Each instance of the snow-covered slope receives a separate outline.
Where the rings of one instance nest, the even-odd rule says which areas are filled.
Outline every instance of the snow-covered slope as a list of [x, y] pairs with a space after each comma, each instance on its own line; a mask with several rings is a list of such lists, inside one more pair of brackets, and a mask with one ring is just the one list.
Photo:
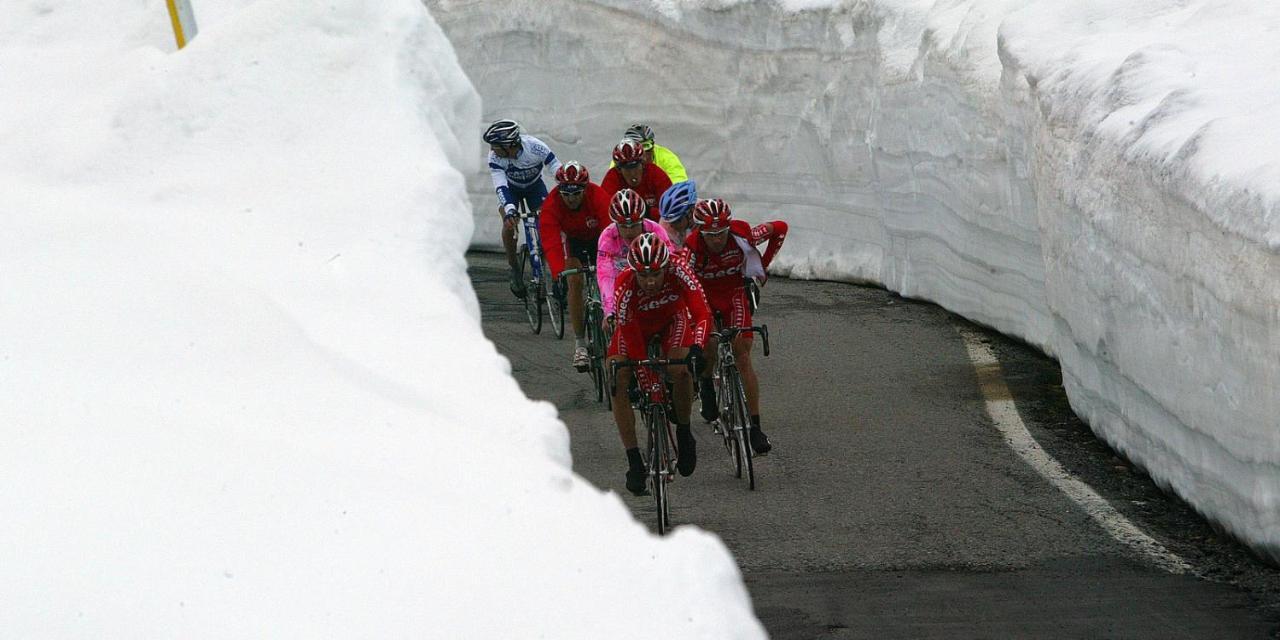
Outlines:
[[[646, 121], [682, 158], [703, 193], [727, 198], [747, 219], [778, 215], [791, 220], [793, 232], [777, 268], [793, 276], [865, 280], [932, 301], [1040, 346], [1061, 359], [1071, 402], [1098, 432], [1211, 517], [1261, 549], [1280, 557], [1280, 411], [1274, 390], [1280, 374], [1280, 245], [1276, 219], [1279, 92], [1262, 78], [1273, 77], [1280, 17], [1271, 5], [1202, 0], [1145, 0], [1130, 3], [1011, 0], [728, 1], [686, 0], [512, 0], [499, 11], [479, 0], [429, 0], [485, 103], [485, 117], [516, 117], [553, 146], [559, 156], [604, 171], [610, 149], [630, 121]], [[475, 173], [469, 183], [477, 221], [474, 244], [493, 245], [497, 221], [487, 177]]]
[[480, 103], [442, 32], [417, 0], [262, 0], [196, 4], [201, 35], [175, 54], [163, 0], [124, 2], [13, 0], [0, 5], [0, 207], [0, 539], [0, 628], [10, 637], [290, 637], [585, 638], [638, 636], [635, 611], [666, 612], [662, 625], [678, 637], [763, 637], [735, 565], [718, 539], [689, 527], [658, 540], [632, 519], [618, 497], [598, 491], [570, 473], [566, 431], [550, 405], [526, 399], [482, 331], [463, 256], [472, 233], [462, 175], [479, 169]]

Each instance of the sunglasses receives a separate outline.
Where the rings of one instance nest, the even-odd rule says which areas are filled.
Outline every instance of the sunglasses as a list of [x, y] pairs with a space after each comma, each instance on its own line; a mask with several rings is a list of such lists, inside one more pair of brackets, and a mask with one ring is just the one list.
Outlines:
[[617, 166], [622, 169], [634, 169], [639, 167], [642, 165], [642, 161], [631, 161], [633, 162], [622, 163]]
[[718, 237], [726, 234], [729, 232], [729, 228], [725, 228], [717, 230], [711, 231], [703, 230], [699, 231], [700, 235], [704, 237]]
[[495, 152], [507, 150], [514, 150], [519, 148], [519, 145], [513, 145], [490, 145], [490, 149]]
[[581, 185], [575, 185], [563, 184], [559, 186], [559, 190], [562, 195], [571, 196], [582, 194], [585, 190], [585, 186]]
[[643, 221], [632, 223], [616, 223], [620, 228], [625, 229], [634, 229], [643, 226]]

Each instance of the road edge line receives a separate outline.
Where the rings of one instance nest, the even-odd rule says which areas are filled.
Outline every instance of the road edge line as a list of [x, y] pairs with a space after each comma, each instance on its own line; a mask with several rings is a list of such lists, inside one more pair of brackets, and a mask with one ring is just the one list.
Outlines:
[[1002, 375], [999, 361], [980, 333], [969, 327], [957, 325], [956, 329], [962, 337], [976, 373], [987, 411], [1008, 445], [1030, 466], [1080, 507], [1111, 536], [1118, 541], [1133, 548], [1162, 570], [1174, 574], [1192, 573], [1193, 569], [1190, 564], [1155, 540], [1118, 512], [1111, 504], [1088, 485], [1068, 472], [1035, 441], [1023, 422]]

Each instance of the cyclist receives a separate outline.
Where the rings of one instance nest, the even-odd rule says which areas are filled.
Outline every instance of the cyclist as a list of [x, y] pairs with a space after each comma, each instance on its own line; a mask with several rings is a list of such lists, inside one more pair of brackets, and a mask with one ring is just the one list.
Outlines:
[[637, 123], [630, 126], [624, 133], [624, 137], [639, 140], [645, 150], [646, 160], [655, 164], [666, 172], [673, 182], [681, 182], [688, 179], [686, 171], [678, 156], [668, 148], [656, 144], [654, 133], [648, 125], [641, 123]]
[[484, 141], [489, 144], [488, 165], [499, 202], [498, 210], [503, 219], [502, 240], [511, 271], [510, 291], [520, 298], [526, 297], [525, 285], [520, 275], [516, 257], [517, 234], [516, 230], [517, 202], [524, 199], [530, 212], [538, 212], [548, 192], [541, 176], [544, 167], [553, 172], [560, 170], [560, 162], [546, 144], [532, 136], [522, 134], [518, 122], [504, 119], [492, 123], [483, 134]]
[[[689, 369], [701, 370], [703, 350], [711, 323], [711, 314], [698, 281], [684, 264], [671, 258], [667, 244], [655, 234], [647, 233], [636, 237], [628, 251], [628, 267], [618, 278], [617, 330], [612, 338], [609, 351], [610, 360], [646, 358], [646, 345], [653, 339], [660, 340], [665, 357], [672, 359], [691, 357], [691, 367], [668, 367], [668, 376], [673, 388], [674, 420], [676, 427], [677, 469], [682, 476], [689, 476], [696, 467], [696, 443], [690, 428], [692, 390]], [[645, 492], [645, 467], [639, 451], [635, 431], [635, 420], [626, 390], [632, 376], [630, 368], [620, 368], [615, 380], [613, 413], [628, 461], [625, 486], [632, 494], [641, 495]], [[636, 374], [641, 389], [651, 393], [663, 382], [650, 370], [641, 367]]]
[[655, 233], [670, 246], [670, 240], [659, 224], [646, 218], [647, 207], [638, 194], [630, 189], [623, 189], [612, 197], [608, 213], [613, 223], [603, 231], [599, 239], [596, 262], [598, 283], [602, 299], [602, 308], [612, 330], [614, 315], [616, 278], [627, 266], [627, 250], [634, 239], [644, 233]]
[[[743, 278], [752, 278], [762, 285], [766, 277], [765, 271], [784, 242], [788, 228], [784, 221], [773, 221], [752, 227], [744, 221], [733, 219], [730, 207], [719, 199], [697, 201], [692, 213], [699, 232], [690, 235], [681, 257], [700, 281], [713, 312], [719, 315], [724, 327], [750, 327], [752, 319]], [[752, 334], [748, 333], [734, 339], [733, 348], [735, 360], [742, 377], [751, 421], [749, 436], [751, 447], [759, 454], [767, 453], [772, 445], [761, 428], [758, 380], [751, 361]], [[718, 418], [718, 408], [710, 374], [716, 355], [714, 343], [707, 354], [711, 362], [699, 380], [702, 417], [709, 422]], [[769, 243], [763, 256], [758, 252], [757, 245]]]
[[601, 186], [612, 195], [624, 188], [634, 189], [645, 200], [649, 213], [649, 217], [656, 222], [658, 218], [659, 199], [672, 184], [670, 179], [663, 170], [644, 158], [645, 153], [640, 142], [632, 139], [624, 139], [613, 149], [613, 158], [617, 165], [609, 170], [602, 181]]
[[[600, 233], [610, 224], [609, 209], [610, 199], [601, 187], [591, 182], [587, 168], [574, 160], [563, 164], [555, 173], [557, 184], [544, 202], [539, 222], [541, 240], [553, 281], [553, 295], [561, 295], [559, 276], [566, 268], [575, 269], [595, 262]], [[573, 365], [578, 371], [587, 371], [591, 365], [585, 338], [582, 278], [580, 274], [569, 277], [567, 294], [569, 311], [575, 338]]]
[[693, 226], [691, 212], [697, 200], [696, 185], [691, 179], [673, 184], [665, 193], [660, 200], [659, 210], [661, 219], [660, 224], [670, 237], [673, 246], [677, 251], [683, 248], [688, 234]]

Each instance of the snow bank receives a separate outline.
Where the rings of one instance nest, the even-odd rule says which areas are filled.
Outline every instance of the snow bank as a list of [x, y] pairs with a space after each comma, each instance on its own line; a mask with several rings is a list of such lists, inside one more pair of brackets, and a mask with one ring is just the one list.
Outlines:
[[566, 431], [550, 405], [524, 399], [503, 359], [484, 338], [462, 255], [472, 234], [462, 176], [479, 170], [479, 101], [436, 22], [415, 0], [356, 0], [335, 4], [290, 0], [196, 4], [201, 34], [183, 52], [174, 52], [163, 2], [16, 1], [0, 8], [0, 125], [0, 382], [0, 546], [7, 548], [0, 584], [0, 627], [13, 637], [637, 637], [636, 611], [665, 611], [664, 627], [683, 637], [760, 637], [738, 569], [718, 539], [690, 528], [662, 540], [649, 536], [616, 496], [596, 490], [570, 473]]
[[[1029, 341], [1061, 359], [1071, 402], [1099, 433], [1208, 515], [1258, 547], [1280, 558], [1280, 430], [1276, 430], [1280, 310], [1276, 199], [1278, 92], [1262, 79], [1274, 77], [1280, 9], [1259, 3], [1159, 0], [1125, 3], [1010, 0], [779, 0], [773, 3], [738, 0], [515, 0], [496, 13], [477, 0], [428, 1], [459, 49], [463, 67], [485, 99], [487, 116], [520, 118], [562, 156], [603, 171], [610, 149], [629, 121], [646, 120], [681, 157], [704, 193], [726, 197], [747, 219], [778, 215], [791, 220], [792, 236], [775, 265], [785, 275], [877, 282], [906, 295], [934, 300], [958, 313]], [[493, 246], [498, 224], [487, 179], [477, 174], [468, 178], [477, 224], [472, 243]]]

